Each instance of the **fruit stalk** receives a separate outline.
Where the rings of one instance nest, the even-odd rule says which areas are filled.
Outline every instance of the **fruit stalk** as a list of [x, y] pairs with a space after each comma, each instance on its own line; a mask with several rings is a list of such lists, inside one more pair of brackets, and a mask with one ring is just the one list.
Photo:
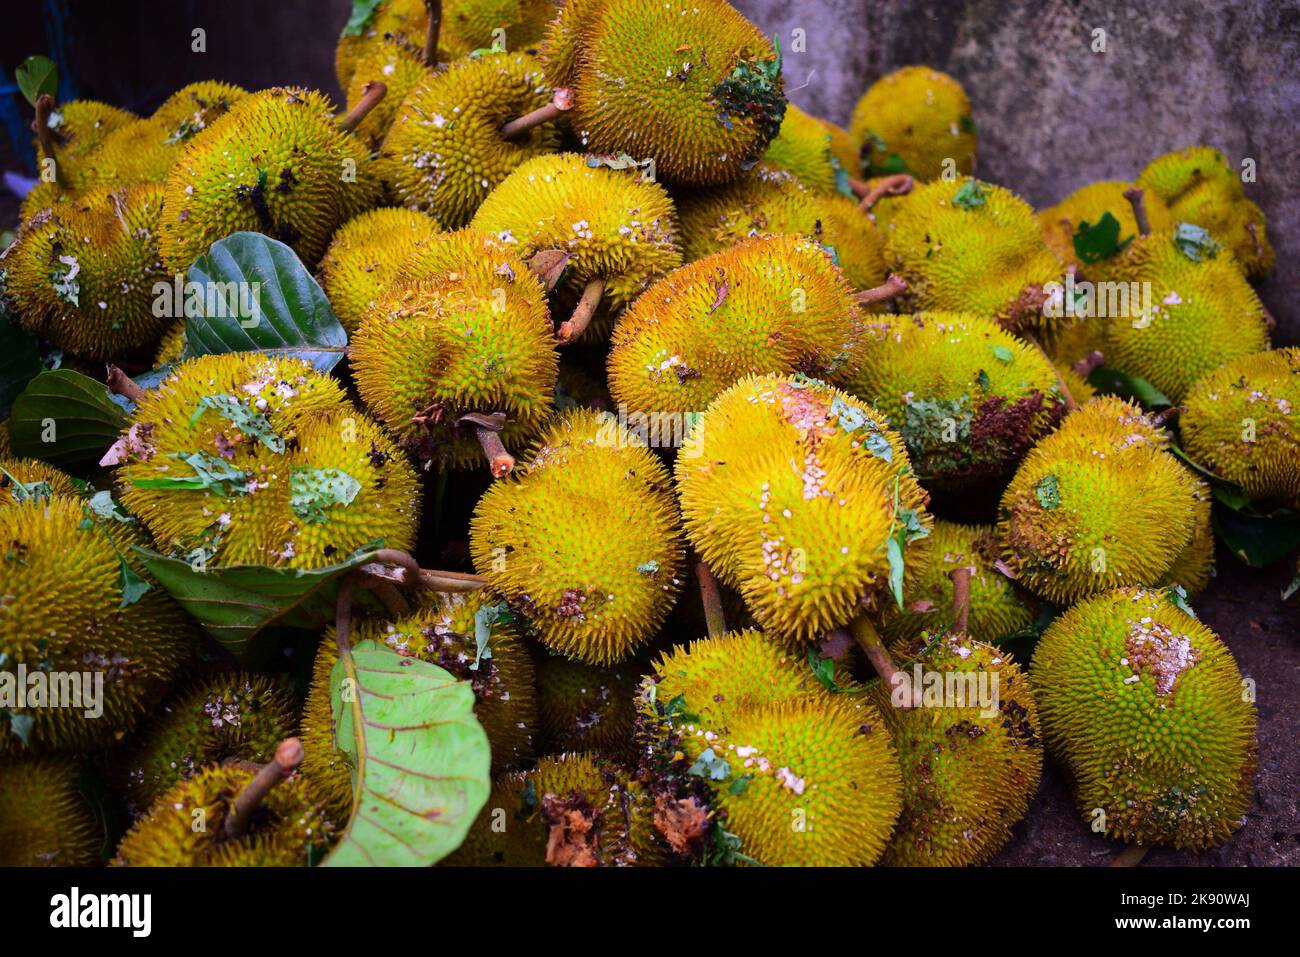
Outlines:
[[855, 293], [852, 297], [853, 301], [862, 304], [871, 304], [891, 300], [906, 291], [908, 287], [906, 281], [899, 275], [891, 273], [883, 284]]
[[573, 97], [571, 89], [560, 87], [554, 90], [551, 102], [505, 124], [500, 131], [501, 136], [507, 140], [515, 139], [531, 129], [544, 123], [552, 121], [573, 107]]
[[351, 111], [337, 121], [339, 128], [345, 132], [352, 132], [385, 96], [387, 92], [387, 86], [380, 81], [370, 81], [363, 88], [363, 95]]
[[1078, 409], [1079, 405], [1073, 396], [1067, 384], [1053, 361], [1036, 337], [1026, 332], [1020, 332], [1021, 337], [1038, 351], [1055, 375], [1058, 388], [1066, 405], [1067, 413]]
[[567, 344], [578, 338], [589, 324], [600, 302], [605, 286], [605, 279], [596, 278], [589, 281], [585, 287], [571, 317], [560, 325], [557, 331], [557, 339], [560, 344]]
[[1123, 195], [1131, 204], [1140, 236], [1148, 236], [1151, 232], [1150, 222], [1144, 200], [1144, 189], [1134, 187], [1124, 191]]
[[54, 108], [54, 99], [48, 94], [41, 94], [37, 99], [35, 106], [35, 118], [32, 128], [37, 137], [43, 153], [47, 158], [55, 163], [55, 170], [56, 180], [60, 178], [55, 153], [55, 145], [58, 140], [58, 135], [49, 125], [49, 120]]
[[[869, 212], [881, 198], [887, 195], [904, 195], [912, 191], [914, 184], [913, 177], [907, 174], [896, 174], [881, 179], [873, 185], [859, 181], [851, 181], [850, 185], [854, 192], [861, 197], [858, 207], [862, 212]], [[854, 186], [856, 182], [864, 191], [859, 194]]]
[[962, 634], [968, 634], [968, 623], [970, 599], [970, 582], [973, 569], [969, 566], [954, 567], [948, 574], [953, 584], [953, 616], [955, 629]]
[[124, 397], [137, 405], [147, 394], [147, 390], [137, 383], [120, 368], [110, 364], [107, 368], [106, 384], [110, 392]]
[[298, 768], [304, 757], [304, 749], [298, 737], [290, 737], [281, 742], [272, 761], [261, 767], [255, 776], [234, 800], [230, 814], [226, 818], [224, 826], [225, 835], [229, 840], [241, 836], [247, 828], [252, 815], [263, 799], [273, 788]]
[[441, 25], [442, 13], [442, 7], [441, 0], [425, 0], [425, 5], [428, 17], [423, 52], [423, 63], [431, 69], [437, 66], [437, 51]]
[[707, 627], [708, 637], [713, 638], [721, 638], [726, 632], [726, 622], [718, 583], [707, 562], [701, 561], [696, 564], [695, 570], [698, 581]]
[[[864, 613], [860, 612], [849, 626], [851, 634], [868, 659], [877, 674], [892, 691], [900, 681], [906, 679], [895, 665], [879, 634]], [[919, 703], [919, 689], [913, 689], [914, 704], [900, 706], [905, 710], [910, 710]]]

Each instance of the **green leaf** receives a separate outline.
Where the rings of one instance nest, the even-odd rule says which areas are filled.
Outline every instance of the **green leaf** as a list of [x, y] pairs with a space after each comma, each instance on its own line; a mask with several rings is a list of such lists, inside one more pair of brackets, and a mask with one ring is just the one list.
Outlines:
[[837, 688], [834, 676], [835, 670], [835, 660], [821, 657], [816, 647], [809, 647], [807, 659], [814, 676], [827, 689], [833, 691]]
[[236, 657], [244, 660], [252, 653], [256, 636], [271, 623], [296, 628], [318, 628], [334, 620], [338, 581], [343, 574], [373, 558], [375, 546], [360, 550], [339, 564], [311, 570], [277, 568], [255, 565], [204, 566], [138, 546], [134, 548], [153, 577], [203, 628]]
[[361, 36], [371, 20], [381, 0], [352, 0], [352, 9], [349, 18], [342, 31], [342, 36]]
[[1172, 401], [1146, 379], [1101, 366], [1089, 374], [1087, 381], [1100, 392], [1135, 401], [1147, 409], [1172, 406]]
[[122, 595], [120, 607], [125, 608], [138, 601], [152, 588], [151, 584], [132, 570], [125, 558], [120, 556], [119, 569], [119, 587]]
[[210, 410], [229, 421], [242, 433], [251, 438], [255, 438], [271, 451], [277, 454], [283, 454], [285, 450], [285, 440], [276, 433], [267, 418], [236, 396], [224, 394], [202, 396], [191, 418], [191, 427], [196, 423], [205, 410]]
[[0, 482], [0, 486], [7, 485], [9, 497], [18, 504], [30, 501], [39, 504], [50, 499], [53, 493], [49, 483], [44, 481], [24, 483], [4, 469], [0, 467], [0, 475], [8, 481]]
[[41, 373], [43, 365], [37, 339], [23, 330], [9, 312], [0, 303], [0, 421], [8, 416], [14, 401], [32, 379]]
[[110, 395], [105, 385], [70, 369], [59, 369], [39, 373], [14, 401], [9, 423], [12, 446], [15, 456], [37, 458], [64, 469], [75, 470], [82, 466], [97, 463], [127, 424], [126, 414]]
[[689, 774], [705, 778], [709, 780], [725, 780], [730, 774], [730, 767], [726, 760], [715, 754], [714, 750], [710, 747], [705, 749], [688, 770]]
[[968, 210], [986, 205], [987, 197], [983, 187], [980, 182], [972, 178], [967, 180], [955, 193], [953, 199], [954, 206]]
[[1198, 263], [1208, 258], [1216, 258], [1221, 245], [1213, 239], [1208, 231], [1202, 227], [1189, 223], [1180, 222], [1176, 226], [1174, 233], [1174, 242], [1181, 253], [1190, 260]]
[[1011, 350], [1003, 346], [992, 346], [991, 348], [995, 358], [1004, 363], [1009, 363], [1013, 360], [1014, 356]]
[[477, 671], [482, 661], [492, 657], [491, 644], [492, 627], [499, 622], [505, 624], [514, 620], [505, 601], [494, 605], [485, 605], [476, 611], [474, 619], [476, 647], [476, 657], [469, 670]]
[[887, 554], [889, 566], [889, 581], [890, 587], [899, 608], [903, 609], [903, 583], [905, 567], [903, 550], [902, 546], [896, 537], [892, 536], [887, 540]]
[[376, 641], [362, 641], [338, 658], [330, 677], [336, 746], [351, 766], [355, 799], [348, 827], [322, 866], [430, 866], [458, 848], [487, 799], [490, 786], [490, 750], [487, 737], [474, 714], [475, 697], [471, 686], [431, 663], [401, 656]]
[[1050, 511], [1060, 507], [1060, 488], [1058, 476], [1050, 474], [1045, 476], [1036, 483], [1033, 488], [1037, 500], [1040, 506]]
[[15, 80], [25, 99], [34, 107], [39, 96], [46, 93], [52, 97], [57, 96], [58, 82], [57, 65], [47, 57], [38, 55], [29, 57], [20, 64], [15, 71]]
[[347, 473], [337, 469], [323, 469], [303, 467], [294, 467], [290, 474], [290, 503], [293, 513], [307, 522], [319, 524], [328, 521], [327, 509], [336, 506], [346, 506], [352, 502], [361, 489], [360, 482]]
[[1121, 227], [1117, 218], [1106, 210], [1095, 225], [1085, 221], [1077, 227], [1073, 237], [1073, 245], [1076, 253], [1082, 262], [1090, 264], [1112, 257], [1127, 247], [1133, 240], [1132, 236], [1120, 241], [1119, 236]]
[[319, 371], [328, 372], [342, 359], [348, 338], [319, 284], [289, 246], [259, 233], [237, 232], [215, 244], [189, 268], [188, 283], [197, 283], [204, 291], [204, 296], [186, 296], [185, 346], [181, 358], [241, 351], [253, 351], [306, 359]]
[[1298, 566], [1296, 574], [1288, 585], [1281, 593], [1281, 600], [1287, 601], [1300, 590], [1300, 566]]
[[[909, 172], [908, 166], [899, 154], [890, 150], [883, 138], [873, 131], [867, 130], [865, 136], [871, 147], [863, 165], [863, 172], [869, 178]], [[878, 154], [882, 159], [876, 160]]]
[[1227, 507], [1217, 496], [1212, 511], [1212, 525], [1226, 547], [1243, 562], [1253, 567], [1264, 567], [1284, 558], [1300, 545], [1300, 513], [1284, 508], [1267, 515], [1260, 515]]

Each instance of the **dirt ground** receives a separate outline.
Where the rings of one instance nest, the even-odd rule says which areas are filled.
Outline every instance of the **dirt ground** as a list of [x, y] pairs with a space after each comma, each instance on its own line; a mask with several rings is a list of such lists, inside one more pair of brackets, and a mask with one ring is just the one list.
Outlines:
[[[1199, 617], [1227, 642], [1243, 674], [1256, 681], [1259, 749], [1254, 794], [1240, 830], [1223, 846], [1199, 853], [1154, 848], [1141, 866], [1300, 866], [1300, 594], [1284, 604], [1279, 597], [1294, 573], [1294, 565], [1286, 561], [1262, 570], [1248, 568], [1220, 548], [1217, 558], [1218, 575], [1207, 591], [1191, 602]], [[1026, 818], [1016, 828], [1013, 840], [991, 863], [995, 866], [1048, 865], [1099, 866], [1107, 864], [1123, 846], [1092, 832], [1078, 814], [1064, 780], [1048, 763], [1038, 794]]]

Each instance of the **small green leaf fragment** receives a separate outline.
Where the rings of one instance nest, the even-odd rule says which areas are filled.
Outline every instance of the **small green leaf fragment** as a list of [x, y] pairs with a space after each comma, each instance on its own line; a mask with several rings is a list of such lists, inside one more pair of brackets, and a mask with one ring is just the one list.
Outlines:
[[476, 649], [476, 657], [469, 670], [478, 671], [483, 660], [492, 658], [491, 643], [492, 627], [498, 623], [505, 624], [515, 620], [505, 601], [494, 605], [485, 605], [476, 612], [474, 618]]
[[26, 58], [15, 70], [15, 79], [20, 91], [31, 106], [35, 106], [38, 98], [42, 95], [56, 96], [58, 87], [58, 76], [57, 65], [48, 57], [37, 55]]
[[986, 193], [980, 182], [974, 179], [969, 179], [954, 193], [953, 204], [958, 208], [969, 210], [986, 205], [987, 199]]
[[1083, 263], [1092, 264], [1113, 257], [1127, 247], [1133, 240], [1132, 235], [1121, 241], [1119, 237], [1121, 228], [1119, 221], [1111, 212], [1105, 211], [1095, 224], [1085, 221], [1081, 222], [1076, 229], [1072, 239], [1076, 254]]
[[284, 439], [277, 434], [267, 418], [236, 396], [225, 394], [202, 396], [191, 417], [190, 424], [194, 425], [206, 410], [210, 410], [229, 421], [242, 433], [261, 442], [266, 448], [278, 454], [283, 454], [286, 448]]
[[712, 780], [725, 780], [730, 774], [730, 767], [726, 760], [715, 754], [714, 750], [710, 747], [705, 749], [696, 761], [688, 770], [689, 774]]
[[306, 521], [317, 524], [326, 522], [328, 518], [326, 509], [336, 506], [346, 506], [352, 503], [361, 489], [361, 483], [347, 473], [337, 469], [321, 469], [295, 466], [290, 472], [290, 507], [294, 514]]
[[1181, 222], [1176, 225], [1174, 233], [1174, 242], [1178, 249], [1187, 259], [1198, 263], [1208, 258], [1215, 258], [1222, 245], [1214, 240], [1205, 228], [1189, 223]]
[[1040, 506], [1050, 511], [1060, 507], [1060, 494], [1059, 479], [1054, 475], [1048, 474], [1034, 484], [1034, 494]]
[[353, 0], [351, 14], [342, 31], [342, 36], [361, 36], [373, 17], [375, 12], [381, 0]]

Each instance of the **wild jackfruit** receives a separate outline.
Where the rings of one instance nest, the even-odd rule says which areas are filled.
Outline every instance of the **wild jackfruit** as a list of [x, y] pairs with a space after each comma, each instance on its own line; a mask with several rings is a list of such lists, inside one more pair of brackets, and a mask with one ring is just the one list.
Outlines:
[[862, 146], [862, 172], [868, 176], [909, 173], [922, 180], [934, 180], [942, 174], [968, 176], [973, 173], [977, 148], [977, 131], [971, 115], [971, 104], [961, 85], [948, 74], [923, 66], [908, 66], [879, 78], [856, 104], [850, 123], [850, 133]]
[[832, 149], [829, 124], [804, 112], [792, 104], [788, 104], [777, 136], [772, 140], [763, 156], [763, 162], [790, 172], [809, 188], [821, 192], [838, 192], [841, 186], [847, 189], [847, 175], [857, 175], [857, 161], [843, 168]]
[[104, 839], [90, 807], [78, 789], [78, 766], [72, 758], [37, 758], [7, 759], [0, 763], [0, 865], [7, 868], [40, 866], [87, 867], [99, 863], [100, 847]]
[[[1110, 275], [1110, 263], [1103, 255], [1113, 247], [1108, 243], [1092, 243], [1089, 239], [1093, 230], [1106, 228], [1102, 221], [1109, 212], [1119, 226], [1112, 246], [1124, 247], [1140, 234], [1132, 206], [1124, 193], [1134, 187], [1133, 183], [1118, 181], [1101, 181], [1082, 187], [1054, 206], [1039, 211], [1037, 215], [1044, 241], [1061, 262], [1078, 267], [1088, 279], [1104, 282]], [[1147, 194], [1146, 208], [1150, 229], [1157, 232], [1174, 228], [1174, 217], [1162, 200], [1153, 194]]]
[[628, 752], [633, 745], [634, 699], [640, 676], [637, 660], [610, 667], [597, 667], [553, 654], [540, 655], [537, 668], [538, 714], [545, 749], [554, 752], [577, 751], [599, 751], [612, 754]]

